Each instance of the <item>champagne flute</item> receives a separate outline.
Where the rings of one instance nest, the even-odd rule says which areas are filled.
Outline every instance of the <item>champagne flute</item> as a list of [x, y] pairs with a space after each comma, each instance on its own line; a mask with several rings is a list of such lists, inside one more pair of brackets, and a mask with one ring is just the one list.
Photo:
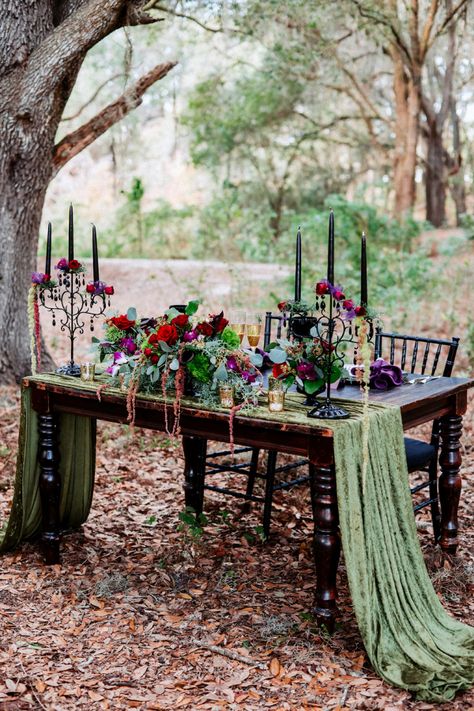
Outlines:
[[260, 339], [261, 331], [262, 326], [260, 321], [260, 323], [252, 323], [246, 325], [246, 333], [249, 345], [253, 348], [257, 347]]
[[241, 344], [245, 333], [246, 319], [246, 315], [245, 311], [237, 310], [231, 310], [229, 315], [230, 327], [236, 332], [239, 337]]

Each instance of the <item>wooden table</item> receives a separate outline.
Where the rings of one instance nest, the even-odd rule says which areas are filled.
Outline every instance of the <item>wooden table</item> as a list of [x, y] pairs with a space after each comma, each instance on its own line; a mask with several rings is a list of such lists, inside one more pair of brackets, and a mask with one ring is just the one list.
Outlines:
[[[309, 459], [311, 499], [314, 523], [314, 552], [316, 579], [314, 614], [318, 622], [333, 628], [336, 611], [336, 576], [340, 552], [340, 542], [332, 434], [330, 429], [301, 424], [278, 422], [248, 416], [234, 418], [234, 438], [236, 443], [305, 456]], [[400, 406], [405, 430], [439, 417], [441, 438], [439, 493], [442, 519], [440, 544], [443, 550], [452, 554], [456, 554], [458, 525], [457, 514], [461, 488], [460, 468], [461, 464], [460, 443], [462, 432], [462, 416], [467, 410], [467, 390], [474, 385], [474, 380], [455, 378], [441, 378], [422, 385], [404, 385], [387, 392], [370, 392], [371, 400]], [[38, 452], [43, 523], [42, 544], [46, 563], [59, 563], [59, 504], [60, 482], [58, 474], [58, 462], [56, 414], [66, 412], [119, 423], [127, 421], [125, 396], [116, 390], [104, 391], [99, 402], [95, 390], [87, 391], [74, 386], [74, 379], [59, 378], [53, 383], [25, 379], [24, 384], [32, 389], [32, 404], [38, 415], [39, 441]], [[197, 512], [202, 511], [202, 494], [207, 440], [229, 441], [228, 414], [201, 409], [196, 407], [182, 407], [180, 421], [185, 461], [185, 503]], [[164, 405], [161, 401], [137, 397], [136, 426], [165, 431]], [[349, 386], [338, 392], [342, 398], [361, 400], [359, 388]], [[169, 418], [172, 422], [172, 407], [168, 406]]]

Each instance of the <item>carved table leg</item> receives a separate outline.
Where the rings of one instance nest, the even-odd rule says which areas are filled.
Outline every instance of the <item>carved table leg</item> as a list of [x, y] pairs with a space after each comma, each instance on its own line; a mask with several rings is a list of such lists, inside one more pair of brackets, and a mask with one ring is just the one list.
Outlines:
[[57, 442], [58, 430], [56, 418], [49, 414], [38, 414], [38, 431], [39, 435], [38, 452], [38, 460], [40, 469], [39, 486], [42, 510], [42, 531], [41, 538], [43, 554], [46, 564], [55, 564], [60, 562], [59, 545], [59, 527], [60, 479], [58, 471], [59, 455]]
[[[339, 531], [335, 471], [332, 452], [332, 440], [322, 447], [321, 455], [326, 454], [321, 463], [310, 463], [310, 484], [314, 526], [314, 556], [316, 572], [316, 586], [314, 614], [319, 625], [325, 624], [329, 631], [333, 632], [337, 608], [336, 603], [337, 593], [336, 578], [339, 561], [341, 544]], [[330, 447], [331, 451], [323, 452]]]
[[462, 482], [459, 472], [461, 465], [460, 440], [462, 433], [462, 416], [448, 415], [440, 419], [441, 451], [439, 460], [441, 471], [439, 482], [439, 493], [441, 509], [441, 531], [440, 546], [446, 552], [454, 555], [457, 549], [458, 541], [457, 536], [458, 522], [457, 515]]
[[186, 507], [192, 508], [197, 515], [202, 514], [203, 505], [204, 485], [207, 445], [207, 440], [196, 436], [183, 436], [182, 440], [185, 463], [184, 473], [185, 479], [184, 487]]

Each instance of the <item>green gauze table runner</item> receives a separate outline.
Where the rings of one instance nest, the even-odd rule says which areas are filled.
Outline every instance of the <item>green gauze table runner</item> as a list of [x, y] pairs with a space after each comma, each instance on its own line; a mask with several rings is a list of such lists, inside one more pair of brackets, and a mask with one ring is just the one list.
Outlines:
[[[59, 441], [61, 488], [60, 511], [62, 528], [76, 528], [87, 519], [92, 501], [95, 467], [95, 422], [87, 417], [61, 413], [59, 417]], [[6, 526], [0, 532], [0, 552], [11, 550], [21, 541], [35, 536], [41, 532], [41, 504], [38, 485], [39, 479], [39, 467], [37, 463], [37, 416], [31, 405], [31, 392], [29, 388], [22, 388], [20, 428], [16, 472], [12, 507]]]
[[[457, 691], [470, 687], [474, 681], [474, 629], [451, 618], [444, 610], [431, 584], [418, 541], [409, 488], [400, 408], [371, 403], [368, 415], [368, 445], [364, 468], [364, 434], [362, 403], [344, 400], [340, 402], [352, 414], [348, 420], [324, 421], [324, 427], [333, 429], [339, 515], [344, 555], [355, 613], [368, 656], [377, 673], [389, 683], [414, 692], [419, 699], [430, 701], [450, 701]], [[60, 420], [61, 519], [63, 527], [76, 527], [86, 520], [92, 500], [95, 454], [95, 423], [86, 417], [62, 414]], [[36, 415], [31, 407], [30, 392], [26, 387], [23, 391], [18, 457], [13, 506], [5, 532], [0, 537], [0, 551], [11, 549], [22, 540], [40, 532], [41, 514], [38, 484]], [[284, 414], [269, 413], [266, 407], [258, 407], [251, 416], [321, 427], [321, 421], [308, 419], [300, 396], [288, 395]], [[96, 385], [77, 382], [77, 388], [95, 390]], [[195, 400], [183, 398], [183, 405], [197, 406]], [[147, 399], [162, 399], [154, 396], [143, 396]], [[56, 376], [38, 376], [50, 380]]]
[[377, 673], [389, 683], [413, 691], [420, 700], [444, 702], [452, 699], [457, 691], [468, 688], [474, 683], [474, 629], [455, 620], [443, 609], [429, 578], [418, 540], [409, 487], [400, 408], [371, 404], [369, 412], [368, 457], [366, 472], [362, 473], [363, 449], [363, 425], [361, 417], [338, 422], [333, 426], [339, 517], [344, 554], [352, 600], [358, 624], [368, 656]]

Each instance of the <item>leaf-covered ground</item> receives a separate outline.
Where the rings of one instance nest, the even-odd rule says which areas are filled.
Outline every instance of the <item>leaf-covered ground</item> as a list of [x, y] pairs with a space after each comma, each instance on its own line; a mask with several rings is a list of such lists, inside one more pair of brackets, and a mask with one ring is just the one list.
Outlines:
[[[183, 509], [182, 474], [183, 462], [179, 443], [153, 433], [103, 423], [99, 425], [98, 467], [93, 509], [84, 530], [64, 536], [62, 566], [43, 567], [36, 544], [26, 544], [18, 552], [2, 556], [0, 579], [1, 640], [0, 645], [0, 708], [195, 709], [432, 709], [430, 704], [414, 702], [406, 692], [388, 686], [376, 676], [365, 655], [352, 610], [342, 564], [340, 578], [340, 619], [334, 636], [316, 630], [310, 613], [314, 586], [311, 546], [312, 522], [307, 488], [276, 496], [272, 539], [263, 545], [258, 534], [261, 512], [257, 507], [243, 517], [238, 501], [206, 494], [207, 527], [199, 538], [178, 518]], [[426, 519], [420, 518], [420, 539], [435, 588], [449, 613], [471, 624], [474, 620], [473, 583], [473, 492], [469, 480], [474, 470], [472, 422], [467, 421], [464, 456], [465, 481], [461, 507], [461, 546], [456, 560], [445, 560], [433, 545]], [[0, 495], [3, 515], [8, 510], [16, 449], [18, 397], [14, 388], [0, 390]], [[438, 709], [468, 709], [474, 705], [472, 692]]]

